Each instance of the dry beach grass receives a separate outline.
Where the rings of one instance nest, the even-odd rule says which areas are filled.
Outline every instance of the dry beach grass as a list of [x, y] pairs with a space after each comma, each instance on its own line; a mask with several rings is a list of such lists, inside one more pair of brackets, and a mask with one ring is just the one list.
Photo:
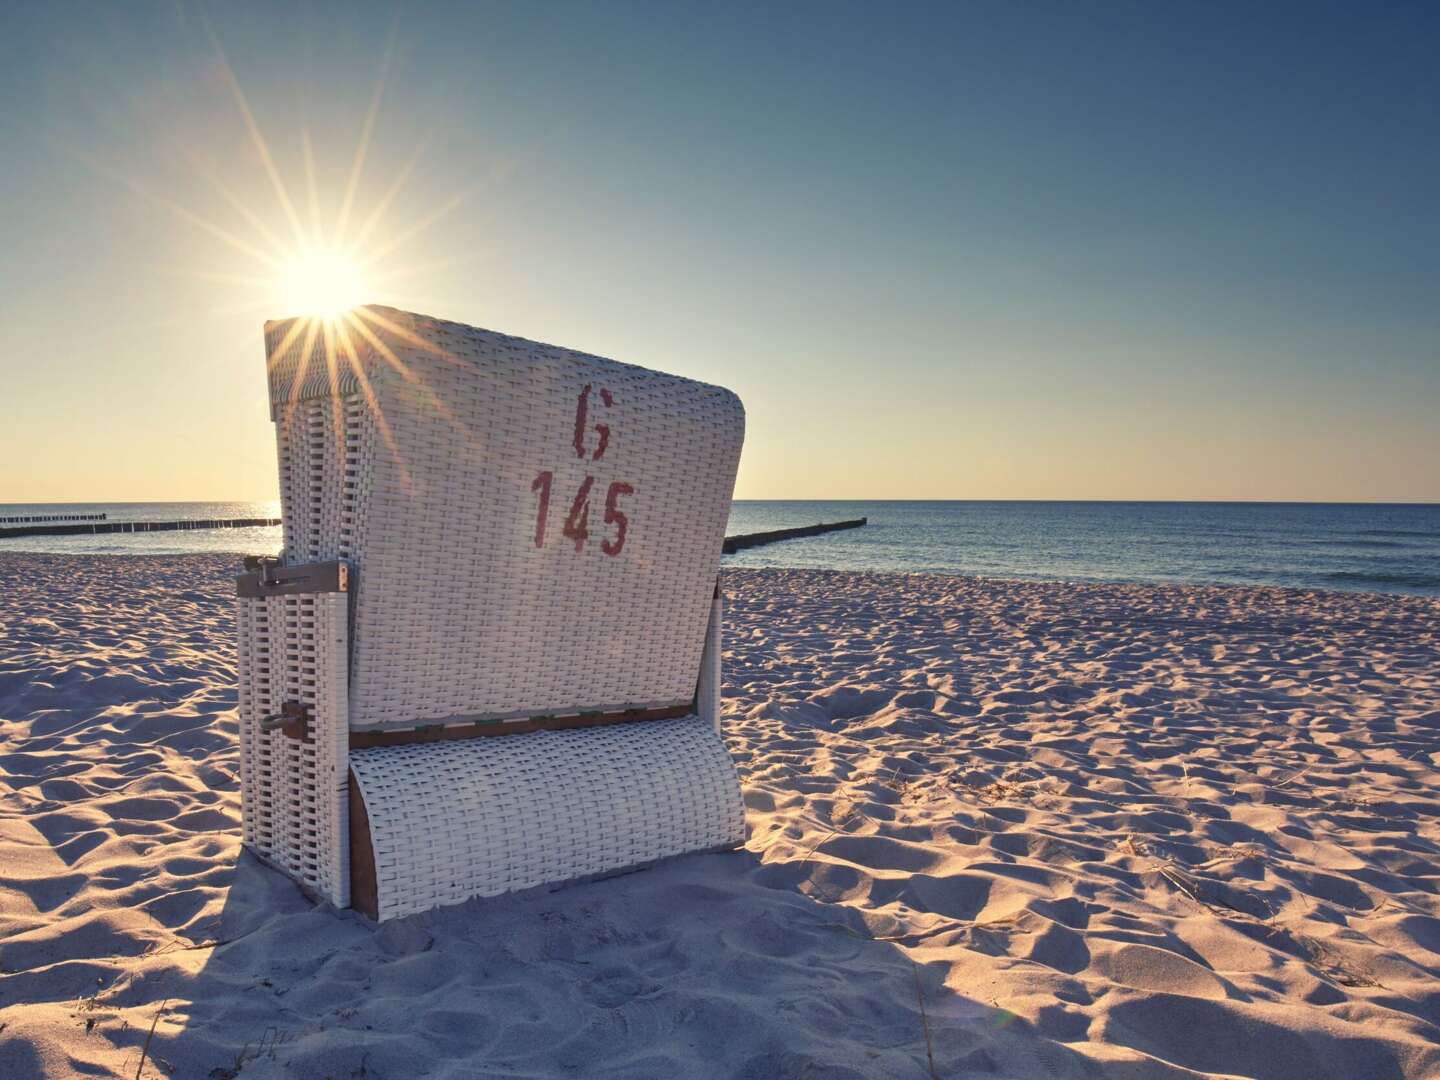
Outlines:
[[684, 858], [649, 871], [562, 890], [464, 905], [376, 928], [353, 915], [309, 906], [284, 879], [239, 853], [229, 581], [235, 559], [222, 556], [130, 558], [0, 555], [0, 1076], [344, 1077], [607, 1076], [1421, 1078], [1440, 1073], [1440, 600], [1263, 589], [1078, 585], [804, 571], [727, 571], [726, 734], [744, 776], [751, 834], [745, 852]]

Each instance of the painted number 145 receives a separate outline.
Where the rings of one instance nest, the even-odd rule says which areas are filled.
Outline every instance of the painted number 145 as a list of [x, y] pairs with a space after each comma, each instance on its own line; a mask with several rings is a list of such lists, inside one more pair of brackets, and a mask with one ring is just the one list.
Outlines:
[[[619, 504], [620, 498], [634, 494], [634, 489], [630, 484], [617, 481], [609, 484], [605, 500], [604, 523], [615, 531], [600, 542], [601, 551], [608, 556], [618, 556], [625, 543], [629, 521]], [[595, 481], [594, 475], [587, 475], [573, 499], [561, 535], [573, 541], [576, 554], [582, 551], [589, 536], [590, 497]], [[538, 501], [533, 544], [538, 548], [544, 547], [554, 474], [552, 470], [543, 470], [537, 476], [530, 486]], [[592, 384], [587, 384], [579, 394], [573, 433], [573, 444], [577, 457], [587, 458], [587, 437], [589, 433]], [[592, 425], [596, 436], [595, 449], [588, 455], [592, 462], [602, 459], [611, 441], [611, 427], [603, 422], [596, 422]], [[614, 398], [608, 389], [601, 387], [598, 392], [600, 404], [606, 411], [614, 405]]]
[[[617, 556], [623, 548], [628, 530], [628, 518], [618, 505], [623, 496], [634, 494], [632, 485], [616, 481], [609, 485], [605, 499], [604, 524], [615, 527], [613, 536], [602, 540], [600, 546], [602, 553], [611, 556]], [[582, 551], [589, 536], [590, 495], [596, 479], [592, 476], [586, 476], [572, 502], [563, 526], [562, 535], [573, 541], [577, 553]], [[532, 491], [539, 496], [533, 544], [538, 548], [544, 546], [553, 478], [553, 471], [545, 470], [538, 475], [532, 484]]]

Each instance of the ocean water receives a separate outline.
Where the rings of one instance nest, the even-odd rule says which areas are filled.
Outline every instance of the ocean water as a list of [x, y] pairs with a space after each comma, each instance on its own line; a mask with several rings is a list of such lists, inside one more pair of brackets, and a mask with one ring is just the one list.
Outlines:
[[[868, 516], [865, 528], [752, 549], [724, 559], [725, 566], [765, 566], [956, 573], [986, 577], [1057, 580], [1244, 584], [1440, 595], [1440, 505], [1398, 505], [1110, 502], [861, 502], [745, 501], [734, 504], [728, 533], [752, 532]], [[279, 528], [0, 539], [0, 550], [128, 554], [198, 552], [272, 553], [281, 545]], [[0, 516], [51, 513], [107, 513], [110, 521], [278, 516], [278, 503], [0, 504]]]
[[988, 577], [1081, 581], [1244, 584], [1440, 595], [1440, 504], [1408, 505], [1116, 502], [770, 502], [738, 504], [731, 516], [731, 533], [868, 516], [865, 528], [753, 549], [725, 559], [728, 566], [825, 566], [839, 569], [944, 572]]

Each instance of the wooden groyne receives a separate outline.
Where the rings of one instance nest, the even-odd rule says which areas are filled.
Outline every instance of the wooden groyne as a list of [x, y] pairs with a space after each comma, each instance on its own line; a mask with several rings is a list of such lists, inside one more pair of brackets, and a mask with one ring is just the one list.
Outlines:
[[33, 525], [14, 528], [0, 528], [0, 539], [36, 536], [69, 535], [99, 535], [104, 534], [275, 526], [281, 524], [280, 518], [245, 518], [241, 519], [191, 519], [182, 521], [162, 522], [136, 521], [42, 525]]
[[107, 513], [87, 514], [33, 515], [23, 516], [0, 516], [0, 524], [31, 524], [68, 522], [87, 522], [104, 521], [107, 517]]
[[764, 532], [736, 535], [725, 538], [722, 549], [723, 554], [733, 554], [739, 551], [782, 541], [815, 536], [836, 531], [858, 528], [867, 524], [868, 518], [863, 518]]
[[[104, 521], [27, 525], [10, 528], [0, 528], [0, 539], [37, 536], [92, 535], [276, 526], [282, 523], [280, 518], [244, 518], [240, 519], [194, 519], [166, 522], [131, 521], [115, 522]], [[867, 524], [868, 517], [850, 520], [755, 533], [734, 535], [724, 538], [722, 552], [726, 554], [782, 541], [821, 535], [832, 532], [857, 528]]]

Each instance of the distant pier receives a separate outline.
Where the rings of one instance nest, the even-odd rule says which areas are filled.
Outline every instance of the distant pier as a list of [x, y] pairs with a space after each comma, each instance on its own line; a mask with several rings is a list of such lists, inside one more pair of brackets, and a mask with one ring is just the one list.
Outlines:
[[0, 539], [36, 536], [85, 535], [258, 527], [273, 526], [282, 524], [280, 518], [243, 518], [239, 519], [195, 519], [167, 522], [135, 521], [40, 525], [33, 525], [14, 528], [0, 528]]
[[[277, 526], [283, 523], [280, 518], [196, 519], [165, 522], [131, 521], [107, 522], [104, 514], [94, 515], [62, 515], [22, 518], [0, 518], [4, 522], [25, 521], [33, 523], [9, 528], [0, 528], [0, 539], [37, 536], [92, 535]], [[867, 524], [868, 517], [844, 521], [730, 536], [724, 539], [722, 551], [726, 554], [783, 541], [821, 535], [832, 532], [857, 528]]]
[[725, 538], [722, 549], [722, 554], [733, 554], [742, 550], [788, 540], [816, 536], [832, 532], [857, 528], [867, 525], [868, 517], [850, 520], [748, 534], [741, 534]]
[[88, 514], [31, 515], [25, 516], [0, 516], [0, 524], [32, 524], [66, 522], [89, 522], [104, 521], [107, 517], [106, 513]]

